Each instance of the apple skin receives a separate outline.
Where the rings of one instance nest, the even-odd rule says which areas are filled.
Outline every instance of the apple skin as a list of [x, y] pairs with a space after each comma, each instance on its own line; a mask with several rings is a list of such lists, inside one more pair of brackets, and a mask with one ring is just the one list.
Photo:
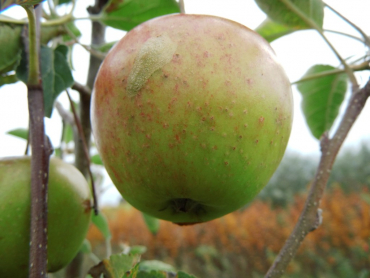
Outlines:
[[145, 22], [129, 32], [113, 47], [104, 60], [97, 75], [92, 100], [91, 120], [97, 147], [108, 173], [125, 200], [138, 209], [152, 216], [180, 224], [198, 223], [214, 219], [240, 208], [251, 200], [267, 183], [279, 164], [285, 151], [292, 125], [293, 103], [290, 83], [269, 44], [259, 35], [241, 24], [215, 16], [178, 14], [161, 17]]
[[[76, 255], [87, 233], [91, 217], [91, 203], [90, 190], [87, 182], [83, 176], [75, 167], [55, 158], [51, 158], [49, 171], [48, 204], [48, 272], [54, 272], [66, 266]], [[0, 274], [1, 278], [28, 278], [29, 235], [30, 227], [30, 178], [31, 174], [30, 157], [12, 157], [0, 159]]]

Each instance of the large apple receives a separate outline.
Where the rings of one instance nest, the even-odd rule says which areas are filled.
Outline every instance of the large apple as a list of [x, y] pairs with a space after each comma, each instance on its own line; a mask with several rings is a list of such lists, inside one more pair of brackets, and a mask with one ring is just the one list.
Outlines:
[[[83, 175], [74, 167], [56, 158], [50, 160], [48, 198], [48, 271], [53, 272], [65, 267], [74, 257], [78, 251], [87, 233], [91, 216], [91, 200], [89, 187]], [[31, 174], [30, 157], [15, 157], [0, 159], [0, 278], [28, 278], [30, 215], [30, 180]]]
[[238, 23], [214, 16], [177, 14], [157, 18], [143, 23], [126, 34], [109, 53], [103, 62], [97, 76], [92, 101], [92, 124], [97, 147], [111, 179], [125, 199], [136, 208], [152, 216], [181, 224], [204, 222], [221, 216], [240, 208], [253, 198], [266, 184], [276, 169], [284, 153], [291, 130], [293, 107], [290, 83], [269, 44], [255, 32]]

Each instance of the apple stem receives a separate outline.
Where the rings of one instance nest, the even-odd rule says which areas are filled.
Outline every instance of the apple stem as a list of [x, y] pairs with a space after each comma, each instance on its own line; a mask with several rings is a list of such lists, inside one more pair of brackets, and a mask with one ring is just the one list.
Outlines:
[[326, 132], [321, 139], [321, 158], [305, 204], [304, 208], [294, 229], [277, 256], [273, 264], [264, 278], [277, 278], [282, 276], [289, 263], [296, 253], [306, 235], [317, 228], [321, 223], [321, 210], [319, 206], [337, 154], [355, 121], [363, 109], [367, 100], [370, 96], [370, 78], [366, 85], [360, 90], [357, 86], [352, 86], [353, 93], [347, 107], [344, 115], [334, 136], [330, 139]]
[[36, 9], [32, 6], [23, 6], [27, 13], [29, 22], [28, 27], [28, 39], [25, 44], [28, 53], [29, 69], [27, 85], [28, 93], [29, 123], [29, 137], [31, 144], [32, 155], [31, 158], [31, 210], [30, 233], [29, 274], [29, 278], [43, 277], [47, 277], [47, 203], [48, 183], [49, 161], [52, 150], [51, 144], [49, 138], [45, 135], [44, 118], [43, 90], [40, 75], [39, 50], [39, 36], [41, 12], [41, 6]]

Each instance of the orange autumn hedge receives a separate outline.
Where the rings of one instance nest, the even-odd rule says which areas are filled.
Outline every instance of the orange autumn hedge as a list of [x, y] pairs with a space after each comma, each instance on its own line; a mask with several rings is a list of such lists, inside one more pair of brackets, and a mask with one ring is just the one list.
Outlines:
[[[148, 250], [141, 259], [158, 259], [174, 265], [180, 269], [191, 272], [200, 277], [261, 277], [267, 270], [274, 258], [293, 228], [299, 216], [305, 201], [305, 196], [297, 196], [293, 204], [286, 209], [271, 209], [268, 203], [257, 200], [244, 210], [238, 211], [216, 220], [207, 223], [182, 227], [163, 221], [157, 235], [152, 235], [145, 226], [141, 213], [127, 205], [103, 210], [108, 219], [112, 235], [112, 244], [119, 252], [119, 244], [138, 245], [146, 245]], [[369, 198], [370, 194], [366, 188], [362, 192], [346, 195], [339, 187], [327, 192], [321, 206], [323, 213], [323, 223], [318, 229], [307, 236], [295, 259], [289, 266], [287, 277], [299, 277], [303, 273], [310, 277], [342, 277], [342, 275], [359, 275], [368, 271], [370, 276], [370, 254], [369, 249], [370, 239], [370, 209]], [[97, 248], [103, 244], [103, 237], [93, 225], [88, 234], [88, 240]]]

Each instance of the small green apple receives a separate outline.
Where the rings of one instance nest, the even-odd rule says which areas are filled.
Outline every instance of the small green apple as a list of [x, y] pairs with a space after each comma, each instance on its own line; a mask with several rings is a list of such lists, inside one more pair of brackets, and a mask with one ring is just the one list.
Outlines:
[[109, 175], [124, 198], [136, 208], [152, 216], [181, 224], [204, 222], [227, 214], [245, 205], [265, 186], [280, 162], [288, 142], [292, 123], [293, 103], [290, 83], [269, 44], [255, 32], [240, 24], [229, 20], [212, 16], [179, 14], [160, 17], [143, 23], [126, 34], [109, 53], [103, 62], [97, 76], [92, 101], [92, 125], [97, 146]]
[[[51, 158], [49, 172], [48, 205], [48, 272], [54, 272], [64, 267], [75, 257], [87, 233], [91, 216], [91, 200], [89, 186], [82, 174], [75, 167], [55, 158]], [[28, 277], [30, 214], [30, 180], [31, 174], [30, 157], [24, 157], [0, 158], [0, 278], [24, 278]]]

